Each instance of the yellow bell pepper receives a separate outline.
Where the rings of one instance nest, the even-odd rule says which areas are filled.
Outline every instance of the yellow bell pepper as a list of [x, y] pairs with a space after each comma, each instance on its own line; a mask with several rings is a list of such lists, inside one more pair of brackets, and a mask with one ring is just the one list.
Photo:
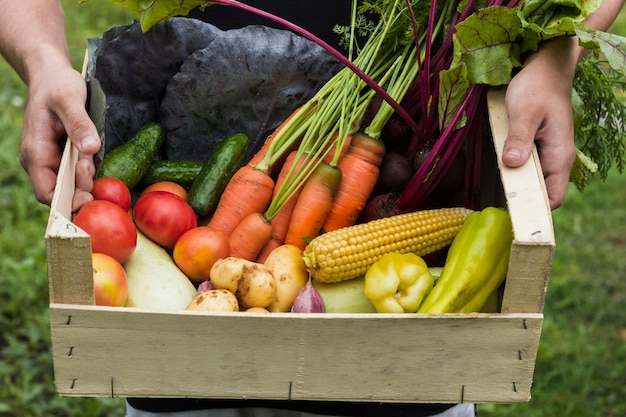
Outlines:
[[364, 293], [370, 299], [378, 313], [401, 313], [416, 312], [424, 298], [433, 287], [435, 281], [424, 260], [413, 252], [404, 254], [392, 252], [385, 255], [368, 269], [365, 275]]

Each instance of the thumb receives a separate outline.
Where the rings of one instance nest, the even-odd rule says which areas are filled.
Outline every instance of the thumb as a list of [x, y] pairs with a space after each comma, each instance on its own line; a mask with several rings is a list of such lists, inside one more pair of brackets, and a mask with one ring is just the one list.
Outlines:
[[89, 116], [85, 108], [81, 105], [79, 101], [69, 100], [64, 101], [64, 107], [58, 115], [64, 127], [67, 134], [71, 141], [81, 154], [89, 155], [93, 155], [98, 152], [102, 145], [96, 128], [93, 122]]
[[534, 142], [534, 137], [527, 132], [513, 131], [509, 130], [509, 133], [505, 142], [502, 155], [502, 160], [505, 165], [514, 168], [523, 165], [529, 158], [531, 154]]
[[536, 135], [541, 124], [541, 117], [537, 116], [534, 112], [528, 109], [520, 109], [517, 103], [511, 104], [510, 100], [506, 101], [509, 123], [508, 134], [503, 148], [502, 161], [505, 165], [514, 168], [521, 166], [528, 160], [532, 152], [535, 141]]

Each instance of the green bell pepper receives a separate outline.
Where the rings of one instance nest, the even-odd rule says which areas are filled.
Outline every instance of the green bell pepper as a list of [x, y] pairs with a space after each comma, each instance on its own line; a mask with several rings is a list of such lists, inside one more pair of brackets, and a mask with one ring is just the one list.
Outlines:
[[508, 212], [502, 208], [488, 207], [480, 211], [474, 212], [466, 219], [461, 229], [451, 244], [441, 275], [433, 289], [424, 300], [417, 313], [456, 313], [479, 312], [484, 306], [488, 298], [502, 283], [506, 277], [513, 238], [512, 224]]

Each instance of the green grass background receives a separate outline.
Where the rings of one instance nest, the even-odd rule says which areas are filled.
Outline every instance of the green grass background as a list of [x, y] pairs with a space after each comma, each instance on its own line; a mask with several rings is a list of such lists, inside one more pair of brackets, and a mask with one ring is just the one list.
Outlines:
[[[595, 181], [583, 194], [572, 187], [565, 205], [553, 213], [557, 243], [545, 309], [545, 320], [537, 361], [531, 402], [522, 404], [483, 405], [479, 408], [481, 417], [626, 417], [626, 236], [626, 219], [625, 202], [626, 176], [612, 172], [605, 182]], [[63, 398], [57, 395], [54, 388], [51, 358], [44, 237], [49, 208], [34, 201], [29, 180], [19, 163], [18, 156], [26, 88], [5, 62], [0, 59], [0, 229], [0, 417], [46, 417], [57, 416], [78, 417], [123, 417], [123, 400], [116, 398]], [[86, 38], [99, 36], [110, 27], [129, 23], [132, 19], [122, 8], [101, 0], [80, 4], [75, 0], [65, 1], [69, 45], [75, 67], [81, 68]], [[626, 19], [621, 16], [613, 30], [626, 34]]]

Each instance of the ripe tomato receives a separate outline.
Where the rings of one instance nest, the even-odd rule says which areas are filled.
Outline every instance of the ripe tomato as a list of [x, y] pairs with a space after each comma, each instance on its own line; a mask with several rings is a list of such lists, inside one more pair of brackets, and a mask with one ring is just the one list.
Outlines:
[[125, 306], [128, 295], [128, 284], [126, 272], [121, 264], [115, 259], [109, 255], [98, 253], [92, 253], [92, 258], [95, 302], [98, 306], [116, 306], [121, 307]]
[[90, 235], [93, 253], [103, 253], [111, 256], [121, 263], [124, 263], [131, 255], [136, 248], [137, 236], [137, 230], [129, 213], [114, 203], [104, 200], [94, 200], [82, 206], [73, 220], [73, 223]]
[[150, 185], [144, 189], [144, 191], [139, 195], [142, 196], [150, 192], [157, 191], [167, 191], [172, 193], [180, 197], [186, 201], [188, 197], [188, 191], [184, 187], [177, 183], [170, 181], [162, 181]]
[[131, 204], [131, 193], [128, 187], [119, 179], [111, 177], [103, 177], [94, 179], [92, 193], [95, 200], [104, 200], [109, 201], [118, 205], [127, 212], [130, 208]]
[[208, 279], [211, 268], [217, 260], [229, 256], [230, 250], [228, 238], [224, 232], [207, 226], [199, 226], [188, 231], [181, 236], [177, 241], [173, 250], [173, 259], [183, 273], [196, 283], [200, 283]]
[[181, 236], [187, 231], [197, 226], [197, 219], [195, 213], [189, 204], [181, 198], [167, 191], [155, 191], [144, 195], [137, 200], [133, 210], [133, 214], [137, 227], [148, 237], [160, 245], [168, 249], [172, 249], [177, 240]]

